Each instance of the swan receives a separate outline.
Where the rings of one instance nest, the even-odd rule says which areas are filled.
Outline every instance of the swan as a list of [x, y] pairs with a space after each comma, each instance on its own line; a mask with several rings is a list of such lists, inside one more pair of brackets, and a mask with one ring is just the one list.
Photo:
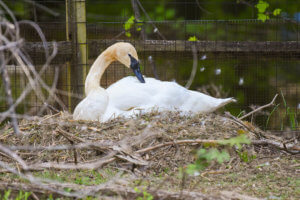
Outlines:
[[[118, 116], [128, 117], [133, 116], [139, 112], [147, 112], [155, 108], [160, 111], [169, 110], [178, 110], [183, 112], [196, 113], [207, 113], [212, 112], [225, 105], [236, 100], [232, 98], [221, 99], [212, 97], [198, 92], [186, 89], [175, 82], [162, 81], [152, 78], [144, 78], [141, 73], [137, 53], [135, 49], [130, 43], [118, 42], [109, 47], [103, 52], [98, 57], [93, 64], [86, 78], [85, 85], [85, 93], [86, 97], [77, 105], [72, 116], [76, 120], [88, 120], [104, 122]], [[105, 70], [112, 62], [117, 60], [127, 67], [132, 69], [136, 77], [132, 76], [126, 77], [109, 86], [106, 90], [100, 86], [100, 80]]]

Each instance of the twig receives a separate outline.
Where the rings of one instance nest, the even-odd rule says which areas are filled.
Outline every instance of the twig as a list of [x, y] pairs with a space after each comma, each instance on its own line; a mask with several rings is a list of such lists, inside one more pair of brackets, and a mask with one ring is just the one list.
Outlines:
[[46, 12], [56, 17], [57, 17], [61, 14], [59, 13], [54, 11], [43, 5], [33, 1], [34, 0], [23, 0], [26, 2], [32, 4]]
[[197, 5], [201, 11], [202, 11], [208, 14], [212, 14], [214, 13], [210, 12], [205, 9], [200, 5], [199, 0], [196, 0]]
[[[138, 21], [140, 21], [141, 16], [140, 15], [139, 9], [137, 4], [137, 0], [131, 0], [131, 4], [134, 11], [135, 16], [135, 20]], [[146, 38], [146, 34], [144, 28], [145, 27], [141, 27], [141, 30], [140, 31], [142, 40], [145, 40]]]
[[255, 113], [267, 107], [274, 105], [274, 103], [278, 95], [279, 94], [276, 94], [273, 99], [270, 103], [262, 106], [252, 111], [247, 114], [242, 116], [243, 117], [241, 117], [237, 119], [241, 120], [249, 116], [250, 116]]
[[142, 11], [143, 11], [145, 15], [148, 19], [148, 20], [153, 27], [154, 28], [154, 32], [158, 34], [163, 40], [167, 40], [166, 39], [161, 33], [154, 23], [152, 21], [150, 17], [147, 13], [145, 9], [143, 7], [139, 0], [136, 0], [136, 1], [140, 7]]
[[157, 145], [149, 147], [135, 151], [138, 153], [143, 153], [154, 150], [155, 149], [159, 148], [176, 144], [177, 145], [181, 145], [188, 144], [195, 145], [199, 144], [206, 143], [216, 144], [220, 142], [222, 140], [215, 140], [197, 139], [195, 140], [180, 140], [169, 142], [161, 143]]

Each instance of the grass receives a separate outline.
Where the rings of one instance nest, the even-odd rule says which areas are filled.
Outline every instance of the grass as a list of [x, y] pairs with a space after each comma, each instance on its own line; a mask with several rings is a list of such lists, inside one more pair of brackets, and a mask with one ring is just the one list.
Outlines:
[[[217, 171], [222, 171], [222, 169], [214, 169], [214, 165], [201, 176], [188, 176], [185, 180], [184, 189], [189, 190], [206, 193], [214, 193], [222, 191], [231, 191], [255, 197], [270, 199], [297, 199], [300, 194], [300, 180], [296, 173], [297, 166], [300, 162], [297, 158], [292, 158], [289, 156], [276, 157], [266, 158], [256, 158], [249, 162], [240, 162], [231, 165], [225, 164], [222, 167], [224, 172], [220, 173], [213, 173]], [[118, 171], [111, 166], [108, 166], [100, 171], [82, 170], [73, 170], [51, 171], [46, 170], [42, 172], [35, 172], [34, 175], [43, 178], [52, 179], [61, 182], [67, 182], [82, 185], [97, 185], [106, 182], [115, 176]], [[151, 195], [148, 193], [146, 188], [155, 188], [160, 185], [159, 189], [164, 189], [172, 191], [180, 191], [182, 178], [179, 174], [179, 171], [167, 168], [165, 168], [158, 174], [153, 173], [142, 176], [135, 177], [129, 185], [134, 189], [139, 186], [143, 186], [144, 190], [141, 190], [141, 199], [151, 199]], [[31, 193], [22, 192], [12, 195], [8, 189], [3, 195], [1, 199], [25, 200], [24, 195]], [[15, 180], [16, 176], [6, 173], [2, 173], [0, 179]], [[87, 197], [86, 200], [92, 200], [92, 197]], [[55, 199], [50, 195], [48, 199]], [[123, 176], [130, 176], [128, 173]], [[62, 200], [69, 198], [59, 198]]]
[[[300, 194], [300, 178], [294, 175], [293, 169], [289, 169], [289, 166], [299, 163], [299, 160], [293, 160], [288, 157], [278, 159], [264, 160], [263, 164], [269, 161], [270, 165], [260, 165], [262, 164], [260, 159], [256, 159], [250, 163], [240, 162], [238, 167], [219, 174], [208, 173], [202, 176], [189, 176], [185, 182], [185, 189], [189, 189], [193, 188], [194, 191], [200, 191], [206, 193], [215, 193], [218, 191], [235, 191], [239, 193], [251, 196], [270, 199], [274, 198], [279, 199], [297, 199]], [[170, 174], [168, 177], [169, 181], [163, 184], [161, 189], [180, 190], [181, 181], [181, 177]], [[159, 185], [167, 176], [161, 177], [156, 176], [154, 179], [150, 179], [150, 181], [143, 181], [142, 185], [149, 187]], [[136, 181], [137, 185], [140, 182]]]
[[115, 170], [111, 168], [105, 168], [105, 169], [97, 171], [91, 170], [82, 170], [78, 171], [74, 170], [61, 171], [57, 172], [55, 171], [51, 171], [35, 172], [34, 175], [35, 175], [42, 178], [55, 180], [61, 182], [70, 182], [81, 185], [96, 185], [101, 184], [106, 182], [111, 178], [117, 173], [117, 170]]

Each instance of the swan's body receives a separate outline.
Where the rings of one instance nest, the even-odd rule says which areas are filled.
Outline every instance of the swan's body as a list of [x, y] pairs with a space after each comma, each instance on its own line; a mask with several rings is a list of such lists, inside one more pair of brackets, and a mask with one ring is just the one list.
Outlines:
[[207, 113], [212, 112], [221, 107], [236, 100], [231, 98], [221, 99], [216, 98], [194, 91], [186, 89], [175, 82], [162, 81], [152, 78], [145, 78], [145, 84], [141, 84], [135, 77], [132, 76], [126, 77], [111, 85], [106, 91], [110, 98], [107, 109], [102, 120], [106, 121], [116, 116], [130, 117], [141, 112], [147, 112], [153, 110], [153, 108], [160, 111], [168, 110], [169, 111], [181, 111], [184, 113]]
[[[207, 113], [212, 112], [221, 107], [236, 100], [231, 98], [223, 99], [219, 99], [194, 91], [188, 90], [174, 82], [161, 81], [151, 78], [146, 78], [146, 84], [139, 70], [137, 54], [133, 46], [128, 43], [116, 43], [104, 51], [96, 60], [92, 66], [86, 79], [85, 88], [86, 98], [81, 101], [74, 110], [73, 118], [77, 120], [90, 120], [103, 122], [118, 116], [130, 117], [141, 111], [147, 112], [154, 108], [155, 108], [161, 111], [166, 110], [177, 110], [185, 112], [200, 113]], [[126, 66], [133, 69], [137, 77], [126, 77], [113, 84], [106, 90], [99, 86], [101, 77], [105, 70], [113, 60], [118, 60]]]

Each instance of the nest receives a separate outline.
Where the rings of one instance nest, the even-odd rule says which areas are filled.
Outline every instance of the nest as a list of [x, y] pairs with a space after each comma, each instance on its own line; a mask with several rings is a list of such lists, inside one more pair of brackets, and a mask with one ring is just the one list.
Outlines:
[[[236, 123], [230, 118], [215, 114], [187, 116], [177, 112], [164, 112], [162, 113], [154, 112], [138, 116], [131, 119], [118, 118], [105, 123], [81, 121], [74, 121], [71, 115], [65, 112], [63, 112], [53, 115], [47, 115], [42, 118], [25, 119], [20, 122], [20, 130], [26, 133], [19, 137], [15, 137], [12, 133], [10, 126], [5, 127], [5, 132], [0, 139], [2, 143], [8, 145], [11, 149], [18, 150], [18, 155], [33, 166], [37, 166], [42, 163], [63, 163], [67, 164], [90, 163], [96, 160], [104, 157], [118, 149], [127, 159], [119, 155], [119, 159], [118, 166], [125, 166], [129, 163], [121, 161], [130, 161], [131, 156], [131, 163], [145, 165], [138, 162], [142, 160], [147, 161], [147, 167], [157, 172], [166, 167], [174, 169], [178, 167], [192, 162], [193, 158], [193, 151], [203, 144], [196, 143], [191, 145], [165, 144], [176, 141], [189, 140], [201, 140], [205, 141], [227, 139], [236, 136], [240, 133], [248, 133], [248, 138], [255, 138], [254, 134], [246, 130], [243, 126]], [[159, 145], [161, 143], [162, 147], [147, 151], [147, 148]], [[56, 147], [56, 150], [46, 149], [49, 147]], [[17, 147], [22, 143], [22, 149]], [[136, 154], [137, 151], [141, 156]], [[70, 146], [74, 146], [73, 150]]]

